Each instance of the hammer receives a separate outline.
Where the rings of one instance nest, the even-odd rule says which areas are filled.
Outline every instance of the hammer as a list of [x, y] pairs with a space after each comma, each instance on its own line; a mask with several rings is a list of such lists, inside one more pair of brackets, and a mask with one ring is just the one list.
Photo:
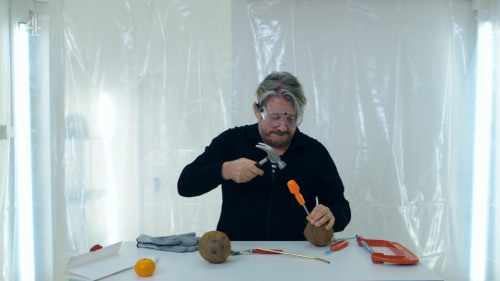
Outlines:
[[279, 168], [279, 169], [283, 169], [286, 165], [286, 163], [280, 159], [279, 155], [277, 154], [273, 148], [266, 144], [261, 142], [260, 142], [255, 146], [265, 151], [268, 154], [266, 158], [255, 164], [258, 168], [262, 169], [262, 165], [266, 163], [269, 160], [276, 162]]

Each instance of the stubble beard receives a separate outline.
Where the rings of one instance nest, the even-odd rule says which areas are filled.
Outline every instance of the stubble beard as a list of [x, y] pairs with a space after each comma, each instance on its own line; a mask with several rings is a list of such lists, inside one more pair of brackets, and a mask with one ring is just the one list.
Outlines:
[[[278, 148], [286, 146], [291, 143], [291, 141], [293, 137], [293, 133], [287, 130], [286, 132], [282, 132], [277, 130], [270, 131], [269, 134], [265, 135], [263, 133], [259, 125], [259, 130], [261, 137], [264, 142], [265, 143], [271, 146], [271, 147]], [[269, 137], [273, 134], [276, 134], [282, 136], [286, 135], [290, 136], [287, 139], [279, 141], [274, 140]]]

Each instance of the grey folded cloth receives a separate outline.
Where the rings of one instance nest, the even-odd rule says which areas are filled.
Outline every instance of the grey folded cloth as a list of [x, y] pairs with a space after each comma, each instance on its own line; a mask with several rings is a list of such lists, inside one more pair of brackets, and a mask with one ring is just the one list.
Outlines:
[[138, 242], [137, 247], [140, 248], [146, 248], [164, 251], [175, 252], [181, 253], [184, 252], [192, 252], [198, 250], [198, 243], [201, 237], [197, 237], [195, 233], [191, 232], [186, 234], [166, 236], [154, 237], [149, 236], [142, 233], [136, 240]]

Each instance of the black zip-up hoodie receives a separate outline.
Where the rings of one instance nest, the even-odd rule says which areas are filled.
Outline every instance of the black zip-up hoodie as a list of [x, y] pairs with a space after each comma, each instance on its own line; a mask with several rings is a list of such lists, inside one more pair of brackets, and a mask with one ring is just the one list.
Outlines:
[[178, 192], [181, 196], [192, 197], [204, 194], [222, 185], [223, 202], [217, 230], [226, 233], [231, 241], [300, 241], [305, 240], [303, 232], [307, 223], [305, 211], [288, 189], [287, 182], [295, 179], [305, 200], [307, 209], [311, 212], [315, 208], [317, 196], [320, 204], [328, 206], [335, 217], [334, 232], [342, 231], [350, 221], [351, 215], [349, 204], [344, 195], [344, 188], [335, 165], [326, 148], [316, 140], [296, 130], [290, 146], [280, 158], [287, 164], [283, 170], [277, 169], [273, 175], [269, 161], [263, 165], [264, 175], [256, 177], [249, 182], [239, 184], [231, 180], [224, 180], [221, 174], [223, 162], [246, 158], [259, 162], [267, 156], [266, 152], [254, 146], [262, 141], [256, 124], [226, 130], [217, 136], [201, 155], [183, 169], [178, 182]]

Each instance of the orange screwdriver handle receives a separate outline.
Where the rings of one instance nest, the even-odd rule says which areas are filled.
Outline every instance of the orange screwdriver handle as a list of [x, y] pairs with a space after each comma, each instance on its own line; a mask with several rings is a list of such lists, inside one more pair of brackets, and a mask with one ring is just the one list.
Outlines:
[[298, 201], [300, 205], [304, 205], [305, 203], [305, 201], [303, 197], [300, 193], [296, 194], [295, 193], [295, 197], [297, 201]]
[[337, 251], [347, 246], [348, 246], [348, 242], [347, 240], [343, 240], [340, 242], [338, 242], [330, 246], [330, 249], [333, 251]]
[[290, 180], [287, 184], [291, 193], [295, 195], [296, 200], [298, 201], [300, 205], [304, 205], [305, 203], [305, 201], [303, 197], [300, 193], [299, 191], [300, 189], [296, 182], [294, 180]]
[[291, 193], [296, 195], [301, 193], [298, 191], [300, 190], [299, 186], [297, 184], [294, 180], [290, 180], [287, 184]]

